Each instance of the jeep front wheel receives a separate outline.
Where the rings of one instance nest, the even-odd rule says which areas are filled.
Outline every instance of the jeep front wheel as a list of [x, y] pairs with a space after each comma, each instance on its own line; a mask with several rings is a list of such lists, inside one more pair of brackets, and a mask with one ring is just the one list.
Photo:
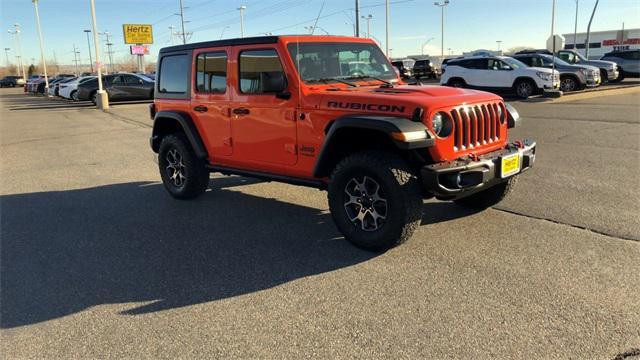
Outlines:
[[209, 180], [209, 172], [206, 168], [203, 160], [197, 158], [188, 141], [183, 134], [172, 134], [164, 137], [159, 148], [158, 163], [161, 176], [164, 186], [171, 196], [178, 199], [189, 199], [194, 198], [204, 193], [207, 188]]
[[401, 158], [389, 153], [372, 151], [354, 154], [343, 159], [336, 167], [331, 175], [328, 191], [329, 205], [334, 222], [346, 239], [359, 248], [371, 251], [384, 251], [409, 239], [421, 221], [423, 203], [418, 180]]
[[516, 184], [518, 176], [513, 176], [504, 182], [487, 189], [466, 197], [460, 199], [454, 200], [454, 203], [466, 207], [479, 210], [483, 210], [499, 203], [507, 196], [511, 193]]

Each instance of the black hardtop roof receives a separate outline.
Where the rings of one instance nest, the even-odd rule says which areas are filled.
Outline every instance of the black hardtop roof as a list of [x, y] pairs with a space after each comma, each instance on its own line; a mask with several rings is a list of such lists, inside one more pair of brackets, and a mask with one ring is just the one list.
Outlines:
[[212, 47], [227, 46], [243, 45], [266, 44], [272, 44], [278, 42], [279, 36], [261, 36], [257, 37], [239, 38], [200, 42], [161, 48], [159, 53], [161, 53], [190, 50], [195, 49]]

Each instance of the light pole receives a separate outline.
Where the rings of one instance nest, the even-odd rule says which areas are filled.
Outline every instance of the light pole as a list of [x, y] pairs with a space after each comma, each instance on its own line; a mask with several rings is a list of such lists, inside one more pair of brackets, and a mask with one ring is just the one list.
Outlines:
[[434, 5], [441, 8], [441, 60], [441, 64], [444, 58], [444, 11], [445, 7], [451, 2], [448, 0], [444, 0], [442, 3], [438, 2], [434, 2]]
[[573, 49], [576, 50], [577, 46], [576, 48], [577, 28], [578, 14], [579, 0], [575, 0], [576, 4], [575, 24], [574, 27], [574, 36]]
[[588, 25], [586, 42], [585, 43], [585, 56], [588, 60], [589, 52], [590, 32], [592, 21], [596, 11], [599, 1], [600, 0], [596, 0], [590, 20]]
[[224, 35], [226, 29], [230, 27], [230, 25], [229, 27], [228, 25], [224, 27], [221, 32], [220, 39], [220, 40], [223, 39], [223, 35]]
[[186, 44], [186, 37], [184, 15], [184, 9], [183, 2], [184, 1], [180, 0], [180, 10], [181, 24], [182, 32], [183, 44]]
[[174, 33], [175, 26], [171, 25], [168, 27], [170, 31], [170, 37], [171, 45], [175, 45], [174, 40], [175, 31]]
[[73, 52], [74, 56], [75, 72], [76, 76], [80, 76], [80, 74], [78, 68], [78, 61], [77, 56], [79, 53], [76, 49], [76, 47], [74, 43], [73, 45]]
[[421, 48], [422, 55], [425, 55], [424, 50], [425, 48], [429, 43], [430, 42], [435, 39], [434, 37], [430, 37], [426, 42], [424, 42]]
[[390, 0], [386, 0], [385, 3], [385, 11], [386, 9], [385, 16], [385, 44], [386, 54], [388, 58], [389, 56], [389, 47], [390, 31], [389, 27], [390, 19]]
[[360, 21], [359, 23], [360, 11], [359, 0], [355, 0], [355, 37], [360, 37]]
[[369, 38], [371, 37], [370, 30], [370, 22], [373, 17], [370, 13], [369, 15], [360, 17], [365, 20], [366, 20], [367, 26], [367, 38]]
[[91, 31], [92, 30], [85, 29], [84, 32], [86, 33], [87, 39], [88, 49], [90, 61], [90, 68], [92, 75], [94, 71], [93, 66], [93, 62], [91, 52], [91, 48], [89, 34]]
[[44, 51], [44, 46], [41, 29], [40, 22], [38, 7], [38, 0], [32, 0], [34, 5], [36, 20], [37, 29], [39, 38], [39, 42], [41, 55], [41, 61], [42, 61], [45, 80], [45, 88], [44, 90], [46, 95], [48, 96], [48, 91], [49, 85], [47, 71], [45, 58]]
[[496, 42], [498, 46], [498, 51], [502, 50], [501, 49], [501, 42], [502, 42], [501, 40], [497, 40]]
[[18, 62], [21, 70], [22, 72], [23, 80], [24, 78], [26, 82], [26, 72], [25, 68], [24, 59], [22, 55], [22, 52], [20, 40], [20, 26], [18, 23], [14, 23], [14, 30], [8, 30], [8, 32], [14, 35], [15, 35], [15, 37], [17, 48], [17, 53], [16, 57], [18, 58]]
[[94, 40], [94, 44], [96, 59], [97, 74], [98, 84], [98, 89], [95, 100], [96, 106], [100, 109], [108, 109], [109, 105], [107, 93], [103, 90], [102, 75], [100, 63], [100, 49], [98, 37], [98, 31], [96, 18], [95, 13], [95, 7], [94, 0], [90, 0], [91, 9], [92, 25]]
[[446, 49], [448, 50], [449, 56], [453, 55], [452, 48], [451, 48]]
[[244, 35], [244, 11], [245, 11], [247, 7], [243, 5], [236, 9], [240, 11], [240, 24], [241, 36], [243, 39]]
[[4, 47], [6, 59], [6, 63], [7, 69], [10, 65], [9, 61], [9, 57], [8, 53], [10, 50], [10, 48], [6, 47], [5, 49]]

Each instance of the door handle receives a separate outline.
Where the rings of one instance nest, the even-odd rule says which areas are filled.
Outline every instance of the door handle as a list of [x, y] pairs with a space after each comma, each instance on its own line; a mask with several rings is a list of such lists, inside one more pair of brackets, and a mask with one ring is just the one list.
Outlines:
[[248, 115], [250, 112], [250, 110], [245, 108], [235, 108], [237, 109], [233, 109], [233, 113], [237, 115]]
[[203, 106], [199, 105], [199, 106], [194, 107], [194, 111], [199, 112], [207, 112], [208, 110], [209, 109], [205, 106]]

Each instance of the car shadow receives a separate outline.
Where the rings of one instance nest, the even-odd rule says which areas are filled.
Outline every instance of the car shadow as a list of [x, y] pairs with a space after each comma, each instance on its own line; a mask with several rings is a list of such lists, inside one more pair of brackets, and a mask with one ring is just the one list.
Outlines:
[[[228, 298], [271, 288], [290, 281], [347, 267], [369, 260], [377, 255], [354, 248], [338, 233], [328, 212], [319, 209], [246, 194], [233, 188], [261, 181], [240, 177], [220, 177], [211, 180], [211, 190], [197, 200], [183, 201], [171, 199], [160, 183], [125, 183], [84, 189], [20, 194], [1, 196], [0, 236], [2, 240], [0, 251], [0, 328], [10, 328], [33, 324], [73, 314], [96, 305], [120, 303], [139, 303], [124, 311], [122, 315], [144, 314]], [[446, 221], [471, 213], [451, 203], [427, 203], [422, 224]]]
[[123, 312], [129, 315], [148, 313], [232, 297], [274, 287], [293, 280], [350, 266], [371, 259], [375, 254], [358, 250], [342, 239], [331, 221], [329, 214], [318, 209], [250, 195], [235, 191], [230, 187], [251, 183], [241, 178], [231, 178], [220, 181], [214, 180], [216, 189], [193, 201], [180, 201], [170, 198], [159, 183], [128, 183], [76, 190], [33, 193], [1, 196], [0, 203], [2, 208], [0, 262], [0, 328], [10, 328], [37, 323], [76, 313], [95, 305], [117, 303], [143, 303]]

